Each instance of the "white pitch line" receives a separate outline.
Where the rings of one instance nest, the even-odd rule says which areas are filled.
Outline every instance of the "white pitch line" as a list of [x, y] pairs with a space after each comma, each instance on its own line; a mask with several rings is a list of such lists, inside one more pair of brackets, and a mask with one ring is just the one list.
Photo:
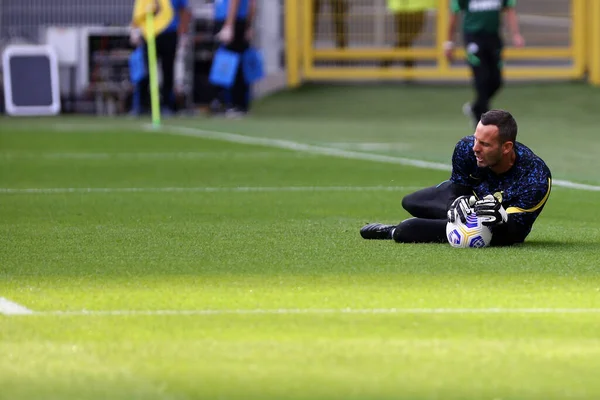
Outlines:
[[253, 193], [254, 192], [350, 192], [373, 191], [406, 191], [419, 189], [419, 187], [405, 186], [373, 186], [369, 187], [339, 186], [290, 186], [288, 187], [169, 187], [145, 188], [141, 187], [137, 188], [0, 188], [0, 194], [55, 194], [78, 193], [178, 193], [205, 193], [228, 192]]
[[241, 144], [257, 145], [262, 146], [320, 155], [340, 157], [347, 159], [354, 159], [399, 164], [423, 168], [450, 171], [451, 167], [446, 164], [385, 155], [353, 151], [329, 147], [312, 145], [280, 139], [263, 138], [231, 133], [204, 130], [195, 128], [179, 126], [164, 126], [158, 129], [150, 125], [144, 125], [149, 132], [156, 132], [209, 139]]
[[44, 316], [187, 316], [234, 315], [317, 315], [330, 314], [334, 315], [355, 314], [370, 315], [389, 314], [493, 314], [600, 314], [600, 308], [382, 308], [360, 309], [345, 308], [335, 309], [317, 309], [281, 308], [279, 309], [234, 309], [162, 310], [84, 310], [62, 311], [46, 311], [30, 312], [29, 315]]
[[370, 143], [348, 142], [333, 142], [331, 143], [323, 143], [324, 145], [335, 148], [339, 148], [348, 150], [371, 151], [376, 151], [399, 150], [405, 150], [410, 149], [411, 145], [407, 143], [397, 142], [378, 142]]
[[[314, 154], [351, 159], [388, 163], [434, 170], [451, 171], [452, 167], [448, 164], [377, 154], [347, 150], [336, 148], [311, 145], [286, 140], [255, 137], [231, 133], [204, 130], [195, 128], [178, 126], [164, 126], [158, 130], [150, 125], [144, 125], [148, 131], [217, 140], [234, 143], [264, 146]], [[578, 183], [565, 180], [553, 180], [553, 186], [588, 191], [600, 191], [600, 186], [591, 185]]]
[[21, 305], [2, 297], [0, 297], [0, 314], [5, 315], [30, 315], [34, 312]]
[[600, 186], [596, 186], [592, 185], [578, 183], [565, 180], [553, 180], [553, 186], [557, 186], [560, 187], [580, 190], [591, 191], [600, 191]]

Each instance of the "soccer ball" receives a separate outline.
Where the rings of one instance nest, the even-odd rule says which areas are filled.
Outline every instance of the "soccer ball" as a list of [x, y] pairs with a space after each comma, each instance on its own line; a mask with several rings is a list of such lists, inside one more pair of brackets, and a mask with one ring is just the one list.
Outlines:
[[458, 218], [454, 223], [448, 222], [446, 228], [446, 235], [449, 243], [452, 247], [461, 248], [479, 248], [488, 246], [490, 244], [492, 237], [492, 232], [489, 227], [482, 225], [480, 220], [474, 213], [466, 217], [468, 218], [464, 224]]

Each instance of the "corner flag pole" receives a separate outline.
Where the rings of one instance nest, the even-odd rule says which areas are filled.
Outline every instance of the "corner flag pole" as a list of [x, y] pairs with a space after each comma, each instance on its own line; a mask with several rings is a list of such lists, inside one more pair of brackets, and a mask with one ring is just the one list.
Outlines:
[[160, 117], [159, 94], [158, 89], [157, 66], [157, 59], [155, 38], [154, 13], [152, 7], [149, 7], [146, 12], [146, 23], [148, 54], [148, 62], [150, 81], [151, 112], [152, 116], [152, 123], [154, 127], [159, 127], [161, 122]]

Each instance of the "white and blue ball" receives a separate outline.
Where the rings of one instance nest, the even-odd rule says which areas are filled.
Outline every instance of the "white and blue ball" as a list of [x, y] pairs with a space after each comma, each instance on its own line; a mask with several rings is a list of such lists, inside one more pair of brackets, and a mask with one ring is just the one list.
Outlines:
[[466, 217], [466, 222], [464, 223], [458, 219], [453, 223], [448, 221], [446, 228], [446, 235], [449, 243], [452, 247], [459, 248], [479, 248], [488, 246], [490, 244], [492, 237], [492, 232], [490, 228], [482, 224], [480, 219], [474, 214], [472, 214]]

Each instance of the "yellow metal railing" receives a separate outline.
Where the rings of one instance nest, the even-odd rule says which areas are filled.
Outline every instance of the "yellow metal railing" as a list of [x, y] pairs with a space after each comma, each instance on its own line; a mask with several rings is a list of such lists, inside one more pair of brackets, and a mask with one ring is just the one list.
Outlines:
[[[464, 49], [457, 49], [455, 53], [456, 63], [449, 63], [444, 56], [443, 44], [447, 39], [450, 0], [436, 0], [436, 7], [428, 13], [428, 25], [431, 29], [423, 33], [418, 46], [391, 46], [381, 39], [382, 31], [385, 39], [391, 34], [389, 24], [384, 26], [371, 22], [374, 4], [382, 4], [382, 0], [329, 0], [330, 11], [334, 8], [332, 2], [347, 1], [351, 10], [353, 6], [358, 9], [343, 15], [346, 20], [348, 45], [342, 48], [333, 36], [338, 33], [339, 27], [318, 45], [315, 35], [316, 0], [286, 0], [285, 6], [286, 26], [286, 54], [289, 86], [297, 86], [304, 80], [352, 80], [375, 79], [469, 79], [470, 71], [463, 61], [466, 55]], [[537, 32], [535, 23], [528, 33], [537, 38], [545, 37], [543, 46], [537, 43], [521, 48], [506, 47], [502, 56], [508, 63], [504, 70], [504, 76], [508, 79], [583, 79], [587, 71], [590, 82], [600, 86], [600, 0], [565, 0], [569, 13], [564, 17], [529, 15], [532, 22], [561, 20], [561, 34], [551, 27], [545, 32]], [[415, 60], [419, 63], [412, 68], [391, 68], [390, 63], [401, 60]], [[332, 18], [320, 15], [329, 25], [333, 25]], [[378, 30], [380, 38], [377, 43], [373, 39]], [[540, 0], [541, 8], [546, 0]], [[387, 67], [382, 67], [382, 63], [388, 63]], [[328, 47], [322, 43], [333, 44]]]
[[300, 65], [299, 38], [301, 34], [300, 30], [301, 26], [299, 20], [300, 12], [299, 14], [298, 0], [285, 0], [284, 8], [285, 22], [285, 52], [287, 75], [287, 82], [289, 87], [296, 87], [301, 84], [300, 69]]
[[588, 0], [588, 7], [590, 18], [588, 31], [588, 37], [586, 43], [587, 45], [585, 51], [589, 51], [590, 57], [588, 58], [589, 64], [588, 66], [589, 80], [592, 85], [600, 86], [600, 0]]

